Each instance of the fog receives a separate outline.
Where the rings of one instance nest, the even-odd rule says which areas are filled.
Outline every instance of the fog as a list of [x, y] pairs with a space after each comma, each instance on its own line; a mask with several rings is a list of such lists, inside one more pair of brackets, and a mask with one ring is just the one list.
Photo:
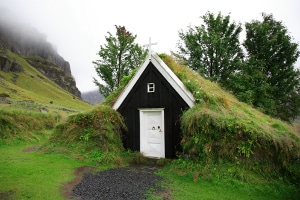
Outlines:
[[[105, 38], [108, 32], [115, 34], [115, 25], [125, 26], [128, 31], [137, 35], [136, 42], [142, 45], [147, 44], [150, 36], [153, 43], [157, 41], [158, 45], [152, 46], [152, 50], [158, 53], [170, 53], [170, 50], [175, 51], [178, 38], [178, 31], [182, 29], [184, 30], [189, 26], [201, 25], [201, 17], [208, 11], [215, 13], [221, 12], [222, 15], [230, 14], [232, 20], [242, 23], [249, 22], [256, 19], [261, 20], [261, 13], [273, 14], [275, 19], [283, 22], [288, 29], [293, 38], [293, 42], [300, 43], [300, 30], [298, 21], [300, 18], [300, 1], [296, 0], [254, 0], [250, 1], [230, 0], [214, 0], [210, 1], [192, 0], [178, 1], [180, 0], [153, 0], [149, 1], [139, 0], [112, 0], [108, 1], [88, 0], [0, 0], [0, 7], [11, 12], [14, 17], [13, 19], [30, 25], [38, 30], [38, 32], [43, 33], [49, 42], [56, 48], [58, 52], [64, 59], [70, 63], [72, 72], [78, 87], [81, 92], [93, 90], [97, 88], [93, 82], [93, 77], [98, 78], [92, 62], [98, 59], [97, 54], [101, 45], [105, 45]], [[299, 67], [299, 59], [296, 65]], [[4, 16], [0, 12], [0, 17]]]
[[[57, 49], [53, 48], [53, 47], [51, 43], [47, 42], [47, 38], [46, 34], [40, 32], [34, 27], [29, 25], [29, 24], [22, 22], [22, 20], [18, 20], [7, 10], [1, 7], [0, 6], [0, 11], [1, 15], [0, 20], [0, 33], [5, 37], [0, 39], [8, 40], [10, 40], [5, 42], [8, 43], [14, 43], [15, 45], [19, 45], [23, 47], [23, 48], [18, 49], [18, 52], [19, 50], [28, 48], [28, 46], [32, 45], [39, 46], [42, 48], [37, 48], [35, 49], [40, 49], [47, 48], [55, 51]], [[16, 41], [16, 43], [14, 42], [12, 41]]]

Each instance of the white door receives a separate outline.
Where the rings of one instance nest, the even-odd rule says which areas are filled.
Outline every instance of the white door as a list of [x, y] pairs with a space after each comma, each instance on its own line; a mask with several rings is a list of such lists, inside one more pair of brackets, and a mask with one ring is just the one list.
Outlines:
[[153, 108], [151, 109], [140, 109], [140, 152], [144, 154], [147, 157], [164, 158], [165, 156], [165, 149], [164, 122], [164, 112], [163, 108]]

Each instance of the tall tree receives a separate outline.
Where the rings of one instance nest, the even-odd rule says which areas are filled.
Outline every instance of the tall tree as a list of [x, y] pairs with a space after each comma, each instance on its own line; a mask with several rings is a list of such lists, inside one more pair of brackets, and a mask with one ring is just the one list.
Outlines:
[[121, 80], [123, 77], [128, 75], [132, 70], [140, 65], [145, 58], [147, 51], [140, 46], [134, 42], [137, 36], [133, 34], [126, 30], [125, 26], [116, 26], [116, 36], [113, 36], [109, 31], [107, 37], [105, 37], [107, 43], [103, 47], [101, 44], [98, 54], [101, 59], [94, 61], [96, 71], [101, 80], [105, 82], [104, 84], [100, 83], [97, 79], [94, 78], [94, 82], [99, 88], [99, 92], [106, 97], [115, 89], [120, 86]]
[[265, 113], [269, 115], [273, 115], [276, 113], [274, 109], [275, 103], [273, 99], [270, 95], [270, 85], [266, 82], [267, 78], [267, 75], [263, 73], [264, 64], [255, 60], [251, 58], [245, 61], [241, 66], [241, 69], [235, 72], [230, 75], [227, 87], [228, 90], [231, 90], [238, 99], [259, 109]]
[[[262, 22], [256, 20], [246, 24], [246, 38], [244, 45], [248, 53], [248, 60], [259, 64], [251, 66], [264, 75], [265, 79], [265, 85], [269, 85], [268, 94], [272, 100], [275, 102], [272, 115], [280, 118], [284, 120], [289, 121], [296, 117], [299, 113], [300, 105], [299, 107], [300, 97], [297, 90], [299, 89], [299, 71], [293, 67], [299, 56], [298, 44], [292, 42], [292, 39], [288, 32], [287, 28], [280, 21], [276, 21], [271, 14], [269, 15], [262, 13], [263, 18]], [[273, 105], [265, 105], [269, 107]]]
[[200, 26], [190, 27], [187, 32], [180, 31], [179, 36], [180, 40], [178, 44], [178, 51], [175, 55], [184, 61], [186, 65], [195, 70], [205, 77], [221, 83], [226, 86], [229, 75], [238, 68], [243, 57], [243, 52], [239, 40], [239, 35], [242, 30], [241, 25], [230, 22], [230, 15], [223, 17], [220, 12], [216, 17], [213, 13], [208, 12], [202, 17], [204, 24]]

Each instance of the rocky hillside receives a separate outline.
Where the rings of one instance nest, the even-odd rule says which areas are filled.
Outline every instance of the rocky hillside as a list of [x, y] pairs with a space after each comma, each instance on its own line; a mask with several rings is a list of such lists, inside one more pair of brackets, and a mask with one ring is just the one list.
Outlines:
[[[15, 21], [6, 13], [2, 13], [0, 17], [0, 49], [4, 50], [8, 50], [23, 57], [34, 67], [42, 73], [61, 87], [81, 99], [81, 94], [77, 87], [74, 79], [71, 72], [70, 64], [61, 57], [49, 42], [47, 42], [45, 35], [40, 33], [35, 29]], [[17, 63], [11, 60], [7, 60], [5, 55], [1, 54], [0, 57], [0, 69], [6, 71], [13, 71], [17, 70], [17, 72], [21, 70]]]

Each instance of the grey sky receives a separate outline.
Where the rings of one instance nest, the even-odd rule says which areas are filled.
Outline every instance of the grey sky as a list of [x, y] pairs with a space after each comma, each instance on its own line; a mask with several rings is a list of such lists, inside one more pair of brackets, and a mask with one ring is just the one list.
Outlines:
[[[101, 45], [105, 44], [105, 37], [108, 31], [115, 35], [115, 25], [125, 26], [128, 31], [138, 36], [136, 42], [142, 45], [148, 43], [149, 37], [159, 44], [152, 46], [152, 50], [159, 53], [170, 53], [170, 50], [176, 50], [176, 44], [178, 40], [178, 30], [185, 29], [190, 25], [194, 26], [201, 24], [200, 16], [202, 16], [208, 11], [212, 12], [216, 14], [219, 12], [224, 15], [230, 14], [232, 20], [243, 23], [256, 19], [261, 20], [261, 13], [273, 14], [275, 19], [284, 22], [295, 42], [300, 43], [300, 28], [299, 24], [300, 14], [300, 1], [296, 0], [253, 0], [249, 1], [235, 0], [213, 0], [209, 1], [205, 0], [150, 0], [146, 1], [142, 0], [111, 0], [107, 1], [93, 0], [0, 0], [0, 6], [8, 9], [19, 19], [38, 29], [38, 31], [47, 35], [47, 40], [55, 46], [59, 54], [66, 60], [70, 62], [72, 73], [75, 78], [78, 87], [81, 92], [93, 90], [97, 88], [92, 81], [92, 77], [98, 78], [92, 62], [98, 58], [96, 54], [99, 50]], [[296, 65], [299, 69], [299, 59]]]

